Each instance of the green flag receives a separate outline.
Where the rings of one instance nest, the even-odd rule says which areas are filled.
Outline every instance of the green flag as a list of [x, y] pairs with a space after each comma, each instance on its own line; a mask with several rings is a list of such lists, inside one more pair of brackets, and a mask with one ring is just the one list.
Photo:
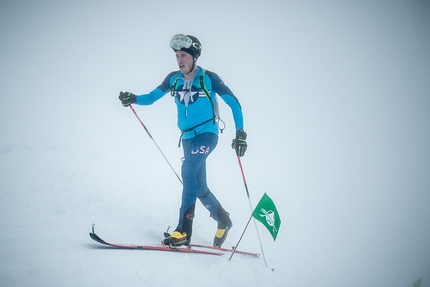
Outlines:
[[254, 211], [253, 210], [252, 216], [263, 224], [269, 231], [271, 233], [274, 240], [275, 241], [278, 233], [281, 222], [281, 220], [274, 203], [270, 197], [265, 193], [257, 205]]
[[421, 287], [422, 279], [421, 277], [420, 279], [415, 282], [412, 286], [415, 287]]

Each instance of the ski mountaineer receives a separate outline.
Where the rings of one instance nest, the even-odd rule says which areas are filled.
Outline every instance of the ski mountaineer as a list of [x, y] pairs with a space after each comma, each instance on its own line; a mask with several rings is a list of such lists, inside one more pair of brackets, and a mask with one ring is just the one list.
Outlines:
[[208, 188], [206, 178], [206, 160], [216, 146], [218, 141], [219, 124], [218, 107], [216, 95], [218, 94], [231, 108], [236, 128], [236, 136], [233, 140], [232, 147], [235, 151], [237, 156], [242, 157], [247, 149], [246, 139], [247, 135], [244, 131], [243, 116], [239, 101], [216, 73], [206, 70], [197, 65], [197, 61], [201, 54], [202, 46], [199, 40], [195, 36], [180, 34], [175, 34], [169, 43], [175, 53], [179, 71], [171, 72], [158, 87], [147, 94], [138, 95], [128, 92], [120, 92], [119, 98], [123, 106], [127, 107], [134, 103], [140, 105], [150, 105], [169, 93], [176, 101], [178, 119], [177, 124], [181, 132], [179, 147], [182, 141], [184, 156], [181, 173], [183, 183], [182, 200], [179, 213], [179, 222], [173, 233], [164, 239], [163, 244], [171, 246], [189, 245], [191, 243], [192, 227], [197, 197], [209, 211], [211, 216], [217, 223], [217, 230], [212, 244], [216, 247], [221, 247], [227, 236], [229, 230], [233, 225], [228, 212], [226, 212], [212, 192]]

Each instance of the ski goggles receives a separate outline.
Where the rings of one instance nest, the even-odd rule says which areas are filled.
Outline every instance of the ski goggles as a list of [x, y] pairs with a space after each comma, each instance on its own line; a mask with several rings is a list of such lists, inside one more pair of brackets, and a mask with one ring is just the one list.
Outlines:
[[193, 42], [193, 40], [187, 36], [182, 34], [178, 34], [174, 35], [170, 42], [170, 47], [175, 50], [178, 51], [184, 48], [185, 49], [189, 49], [191, 46]]

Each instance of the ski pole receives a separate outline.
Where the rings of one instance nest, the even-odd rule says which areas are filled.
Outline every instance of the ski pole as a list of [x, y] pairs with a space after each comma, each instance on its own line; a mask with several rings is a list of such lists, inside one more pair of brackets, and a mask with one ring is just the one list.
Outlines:
[[130, 106], [129, 106], [132, 111], [142, 126], [145, 130], [148, 135], [154, 143], [159, 151], [161, 153], [165, 160], [167, 162], [171, 169], [173, 171], [180, 182], [182, 184], [183, 184], [182, 180], [176, 172], [171, 164], [161, 149], [143, 122], [140, 118], [135, 110], [131, 104]]
[[[251, 202], [250, 196], [246, 180], [243, 168], [240, 157], [238, 155], [237, 157], [242, 176], [243, 181], [245, 188], [249, 204], [251, 211], [251, 215], [253, 212], [253, 208]], [[253, 219], [254, 223], [256, 229], [259, 242], [261, 251], [264, 261], [266, 268], [267, 266], [267, 265], [263, 248], [261, 240], [255, 218], [254, 220]], [[240, 238], [229, 259], [230, 261], [233, 256], [238, 246], [241, 241], [244, 234], [247, 228], [252, 217], [252, 214]]]

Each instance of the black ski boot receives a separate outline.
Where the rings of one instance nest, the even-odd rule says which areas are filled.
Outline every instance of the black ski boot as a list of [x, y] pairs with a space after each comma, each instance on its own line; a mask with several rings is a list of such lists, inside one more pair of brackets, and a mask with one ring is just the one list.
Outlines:
[[163, 244], [171, 247], [176, 246], [187, 245], [188, 247], [191, 241], [192, 229], [195, 208], [195, 204], [192, 205], [192, 206], [188, 208], [184, 215], [182, 227], [178, 226], [175, 230], [171, 235], [167, 234], [168, 236], [163, 240]]
[[163, 240], [163, 244], [167, 246], [173, 247], [178, 246], [185, 245], [189, 245], [186, 232], [182, 232], [178, 230], [175, 230], [174, 232]]
[[233, 224], [229, 216], [229, 213], [224, 210], [220, 205], [218, 209], [218, 217], [220, 220], [220, 222], [218, 222], [218, 225], [214, 240], [213, 246], [216, 247], [220, 248], [226, 239], [228, 234], [228, 232], [231, 228]]

